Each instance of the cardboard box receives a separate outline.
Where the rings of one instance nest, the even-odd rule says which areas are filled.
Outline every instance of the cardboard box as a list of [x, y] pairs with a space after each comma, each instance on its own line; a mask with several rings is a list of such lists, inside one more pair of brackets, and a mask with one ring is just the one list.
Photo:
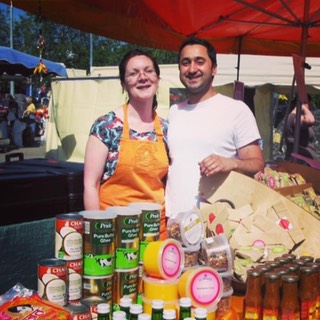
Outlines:
[[[207, 226], [209, 226], [210, 206], [222, 200], [228, 200], [238, 209], [248, 205], [253, 209], [253, 218], [249, 215], [245, 219], [252, 219], [252, 221], [241, 222], [241, 231], [237, 232], [237, 227], [232, 234], [237, 238], [230, 237], [230, 243], [234, 244], [240, 241], [244, 244], [251, 240], [251, 246], [255, 240], [254, 232], [258, 233], [257, 238], [261, 237], [265, 243], [277, 245], [284, 242], [288, 250], [299, 255], [311, 255], [317, 258], [320, 257], [320, 221], [304, 210], [282, 195], [257, 181], [252, 178], [236, 172], [232, 172], [228, 174], [218, 174], [213, 176], [201, 178], [199, 186], [199, 193], [210, 203], [200, 203], [200, 212], [205, 212], [204, 219]], [[268, 231], [264, 230], [262, 221], [256, 224], [255, 215], [263, 216], [268, 222], [273, 224], [273, 228]]]
[[320, 170], [304, 165], [293, 162], [285, 161], [281, 161], [283, 162], [277, 162], [273, 163], [274, 167], [271, 168], [274, 169], [278, 171], [287, 172], [291, 174], [298, 173], [305, 179], [307, 183], [311, 183], [313, 187], [316, 192], [320, 193]]

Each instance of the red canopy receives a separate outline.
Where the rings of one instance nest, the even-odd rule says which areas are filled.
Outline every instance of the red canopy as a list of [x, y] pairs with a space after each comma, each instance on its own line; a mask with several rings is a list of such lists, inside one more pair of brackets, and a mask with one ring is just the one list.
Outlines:
[[[173, 50], [177, 50], [183, 39], [190, 35], [194, 35], [208, 40], [213, 43], [219, 53], [236, 53], [290, 56], [294, 53], [304, 56], [320, 56], [320, 0], [171, 0], [66, 0], [13, 0], [13, 6], [41, 16], [46, 19], [90, 33], [149, 47]], [[10, 5], [10, 0], [2, 1]]]

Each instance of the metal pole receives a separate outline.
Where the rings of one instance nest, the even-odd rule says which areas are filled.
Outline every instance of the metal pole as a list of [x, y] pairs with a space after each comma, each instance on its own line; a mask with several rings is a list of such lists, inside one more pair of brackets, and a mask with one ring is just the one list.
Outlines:
[[[300, 56], [305, 58], [306, 56], [306, 45], [308, 34], [308, 27], [307, 23], [309, 18], [310, 2], [310, 0], [305, 0], [304, 15], [302, 28], [301, 35], [301, 41]], [[297, 107], [295, 123], [294, 138], [293, 152], [298, 154], [300, 137], [301, 117], [301, 104], [302, 106], [301, 99], [303, 97], [299, 97], [298, 101], [297, 102]], [[303, 71], [304, 73], [304, 69], [303, 67]]]
[[[13, 49], [13, 7], [12, 2], [11, 0], [10, 9], [10, 48]], [[14, 81], [10, 81], [10, 93], [13, 97], [14, 95]]]
[[89, 74], [91, 74], [91, 72], [93, 61], [93, 44], [92, 33], [90, 33], [90, 39], [89, 37], [90, 45], [90, 51], [89, 66]]

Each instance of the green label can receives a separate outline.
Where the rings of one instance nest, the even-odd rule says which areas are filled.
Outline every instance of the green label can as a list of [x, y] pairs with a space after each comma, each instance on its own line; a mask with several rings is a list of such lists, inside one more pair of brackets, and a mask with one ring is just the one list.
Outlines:
[[162, 207], [159, 203], [139, 202], [134, 202], [129, 204], [129, 207], [141, 209], [141, 219], [139, 237], [140, 241], [139, 246], [139, 262], [143, 262], [144, 258], [144, 254], [145, 250], [149, 243], [155, 241], [159, 240], [160, 236], [160, 227], [161, 211]]

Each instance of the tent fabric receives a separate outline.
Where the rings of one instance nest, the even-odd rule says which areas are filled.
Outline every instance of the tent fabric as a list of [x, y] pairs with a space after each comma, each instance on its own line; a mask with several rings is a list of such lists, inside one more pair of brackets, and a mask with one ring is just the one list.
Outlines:
[[[32, 75], [34, 70], [39, 64], [40, 58], [21, 52], [17, 50], [6, 47], [0, 46], [0, 75], [5, 73], [9, 75], [15, 75], [19, 74], [24, 76], [28, 76]], [[45, 59], [42, 59], [46, 66], [49, 74], [67, 77], [67, 72], [64, 64], [60, 63], [53, 62]]]
[[[255, 87], [259, 85], [270, 84], [277, 86], [281, 86], [281, 93], [290, 93], [294, 72], [292, 57], [284, 57], [257, 55], [241, 55], [239, 67], [239, 81], [243, 82], [246, 86], [250, 86]], [[238, 56], [233, 54], [217, 54], [217, 74], [213, 83], [215, 87], [233, 83], [237, 78], [237, 62]], [[307, 58], [306, 61], [310, 66], [311, 70], [305, 70], [305, 82], [308, 87], [307, 91], [311, 94], [320, 93], [320, 58]], [[183, 87], [179, 79], [179, 72], [177, 64], [162, 64], [160, 67], [161, 72], [160, 77], [166, 81], [170, 81]], [[115, 66], [109, 66], [105, 67], [93, 66], [90, 71], [91, 76], [106, 76], [110, 77], [119, 75], [119, 69]], [[286, 90], [284, 90], [283, 86], [286, 86]]]
[[[77, 0], [59, 1], [37, 0], [14, 0], [13, 5], [18, 8], [34, 14], [40, 14], [44, 20], [49, 20], [94, 34], [153, 48], [158, 48], [177, 51], [183, 39], [191, 35], [195, 35], [211, 42], [216, 48], [219, 53], [254, 54], [289, 56], [293, 54], [299, 54], [305, 56], [318, 56], [320, 51], [320, 13], [318, 0], [225, 0], [221, 1], [203, 0], [163, 0], [159, 1], [151, 0], [110, 0], [106, 1], [94, 0]], [[2, 1], [10, 5], [10, 0]]]

